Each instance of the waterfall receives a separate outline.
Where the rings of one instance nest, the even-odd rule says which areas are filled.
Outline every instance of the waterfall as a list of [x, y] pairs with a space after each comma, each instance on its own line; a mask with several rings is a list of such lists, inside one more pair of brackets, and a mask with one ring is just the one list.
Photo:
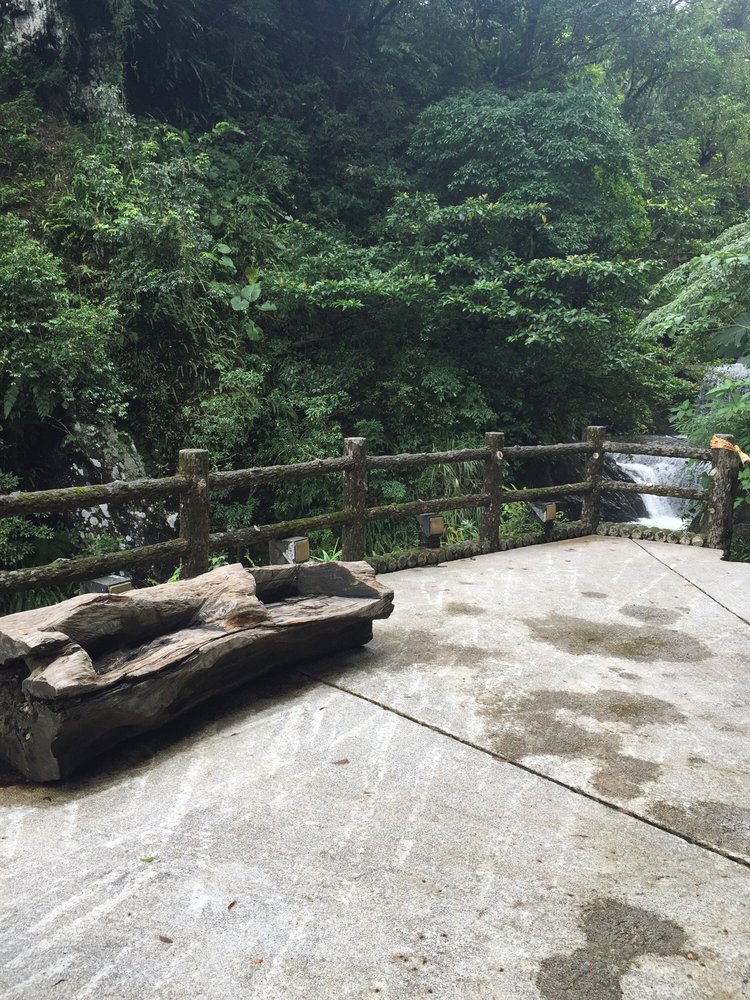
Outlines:
[[[614, 453], [612, 457], [618, 466], [636, 483], [663, 485], [688, 486], [697, 486], [700, 475], [704, 470], [703, 465], [689, 464], [687, 459], [644, 455], [628, 455]], [[647, 516], [639, 519], [639, 523], [669, 530], [681, 530], [689, 512], [690, 501], [669, 497], [664, 497], [640, 494], [647, 512]], [[649, 436], [636, 439], [646, 443], [669, 444], [684, 444], [684, 438], [673, 436]]]
[[[695, 487], [700, 485], [701, 474], [709, 470], [708, 464], [692, 462], [686, 459], [639, 455], [628, 455], [614, 453], [611, 457], [619, 468], [636, 483]], [[639, 494], [648, 515], [639, 519], [639, 523], [670, 530], [682, 529], [690, 514], [690, 501], [667, 497], [661, 497]], [[750, 368], [740, 361], [711, 367], [705, 372], [696, 400], [698, 413], [707, 413], [706, 393], [725, 381], [746, 382], [747, 388], [741, 387], [740, 392], [750, 392]], [[684, 443], [685, 438], [680, 436], [641, 436], [633, 440], [648, 443], [676, 445]]]

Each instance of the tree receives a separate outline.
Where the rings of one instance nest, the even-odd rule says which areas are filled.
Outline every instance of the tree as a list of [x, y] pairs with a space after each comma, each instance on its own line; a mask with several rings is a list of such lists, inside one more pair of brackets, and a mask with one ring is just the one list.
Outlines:
[[639, 332], [651, 339], [667, 344], [681, 361], [695, 359], [708, 363], [721, 358], [736, 358], [745, 351], [750, 352], [749, 318], [750, 300], [750, 223], [744, 222], [727, 230], [699, 255], [668, 273], [654, 288], [651, 299], [655, 306], [639, 323]]
[[525, 244], [515, 248], [529, 257], [587, 252], [617, 253], [640, 246], [648, 231], [631, 134], [623, 122], [613, 99], [602, 90], [585, 85], [558, 92], [538, 92], [512, 97], [491, 88], [446, 99], [428, 108], [421, 116], [412, 138], [411, 153], [420, 163], [419, 173], [429, 189], [451, 202], [483, 193], [514, 208], [535, 202], [546, 206], [529, 224]]

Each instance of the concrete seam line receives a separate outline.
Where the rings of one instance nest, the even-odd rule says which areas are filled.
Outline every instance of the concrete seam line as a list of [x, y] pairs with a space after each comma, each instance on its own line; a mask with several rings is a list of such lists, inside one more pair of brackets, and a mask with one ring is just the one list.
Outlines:
[[581, 797], [675, 837], [690, 845], [722, 857], [724, 859], [750, 869], [750, 861], [690, 836], [641, 814], [634, 812], [578, 787], [566, 783], [530, 766], [494, 753], [486, 748], [433, 724], [419, 719], [393, 707], [343, 686], [302, 671], [297, 671], [300, 675], [318, 683], [361, 700], [485, 755], [495, 760], [506, 764], [553, 784]]
[[750, 621], [735, 611], [723, 604], [716, 598], [693, 581], [665, 562], [635, 539], [630, 540], [647, 554], [691, 586], [695, 588], [710, 600], [745, 624], [750, 626]]

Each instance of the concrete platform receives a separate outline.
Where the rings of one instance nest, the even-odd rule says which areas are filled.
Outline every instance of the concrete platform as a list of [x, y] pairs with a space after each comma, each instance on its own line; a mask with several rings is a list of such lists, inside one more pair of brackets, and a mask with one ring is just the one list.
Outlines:
[[46, 788], [9, 783], [0, 790], [0, 996], [6, 998], [218, 998], [320, 1000], [435, 997], [444, 1000], [741, 1000], [750, 996], [750, 839], [748, 823], [747, 603], [750, 567], [719, 563], [716, 553], [595, 537], [391, 575], [398, 609], [365, 650], [312, 664], [304, 675], [266, 680], [157, 735], [119, 749], [77, 780]]

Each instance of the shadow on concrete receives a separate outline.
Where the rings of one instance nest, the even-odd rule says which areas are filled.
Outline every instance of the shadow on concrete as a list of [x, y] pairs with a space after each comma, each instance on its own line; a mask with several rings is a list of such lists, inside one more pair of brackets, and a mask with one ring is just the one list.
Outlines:
[[319, 681], [304, 674], [306, 668], [324, 674], [329, 668], [329, 661], [336, 661], [339, 672], [347, 657], [360, 664], [364, 649], [355, 649], [330, 657], [309, 660], [290, 669], [283, 667], [250, 681], [244, 687], [215, 696], [176, 719], [148, 733], [138, 735], [103, 752], [70, 777], [58, 782], [41, 784], [26, 778], [7, 764], [0, 762], [0, 794], [6, 803], [9, 792], [3, 793], [3, 788], [24, 794], [25, 805], [36, 795], [43, 801], [95, 793], [142, 769], [146, 771], [156, 758], [168, 758], [189, 752], [192, 746], [209, 733], [223, 733], [239, 726], [250, 716], [276, 708], [281, 703], [300, 697]]

